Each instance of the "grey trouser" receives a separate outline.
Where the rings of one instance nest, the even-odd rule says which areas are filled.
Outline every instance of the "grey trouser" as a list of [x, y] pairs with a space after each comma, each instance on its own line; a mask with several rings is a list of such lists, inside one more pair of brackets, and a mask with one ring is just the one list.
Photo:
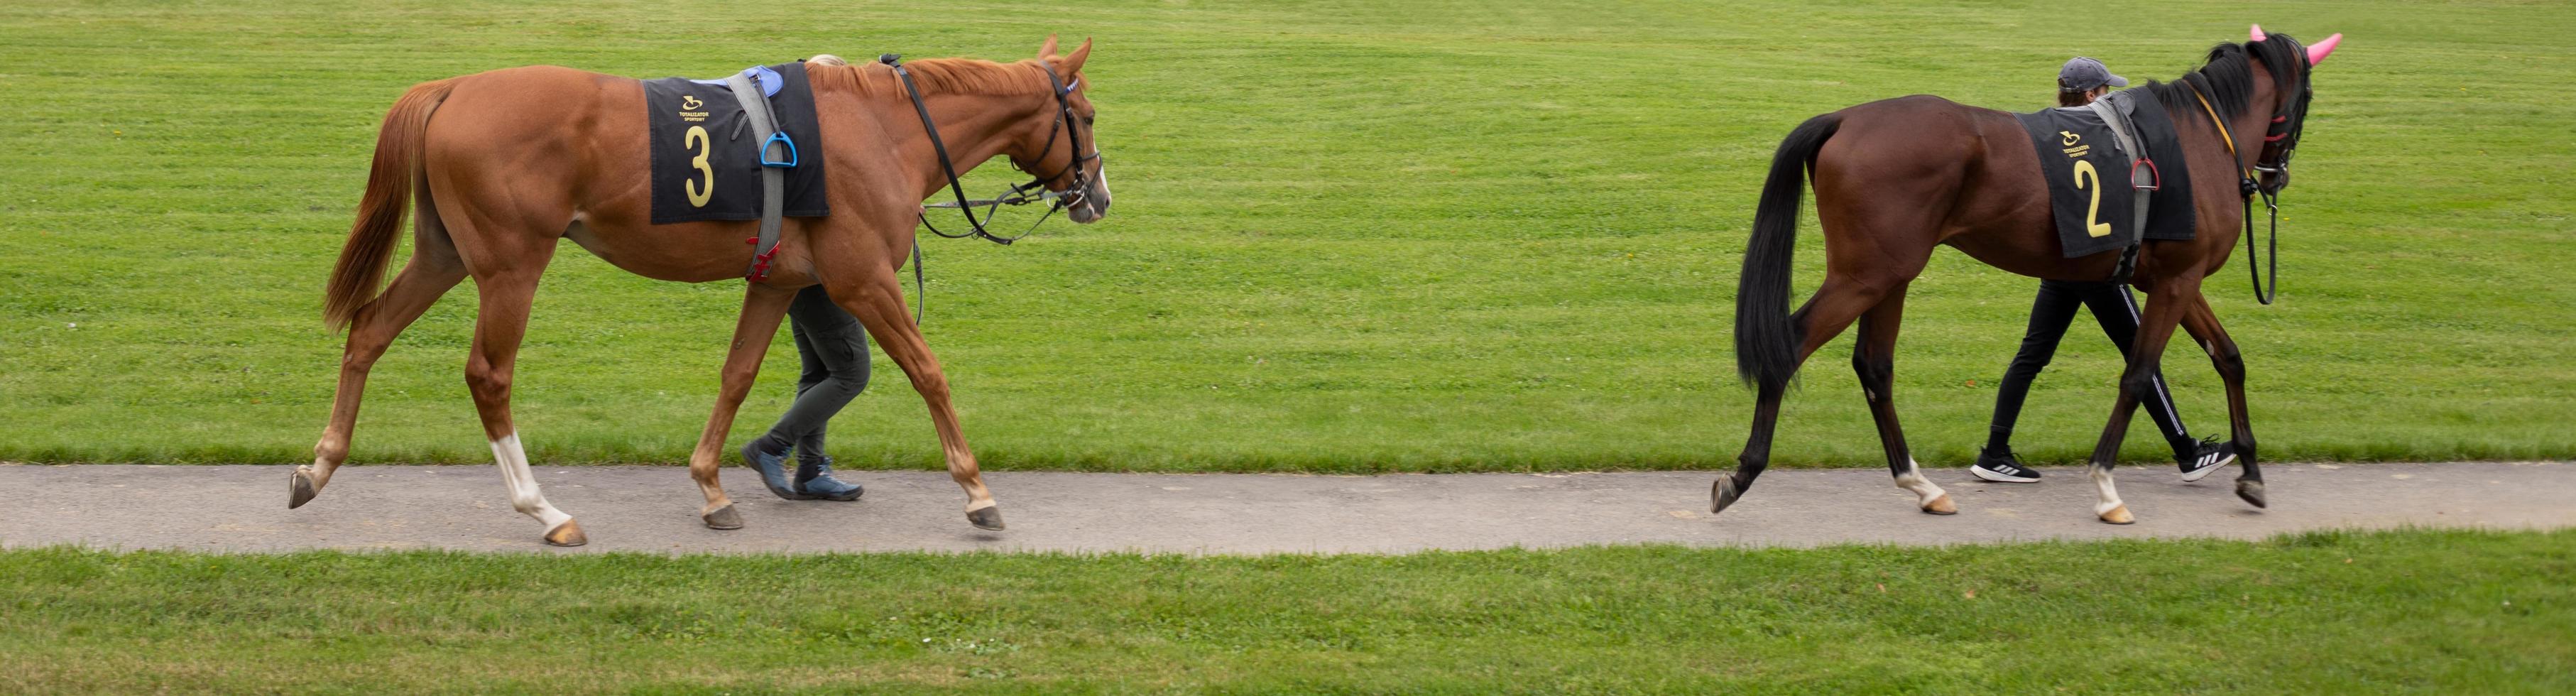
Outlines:
[[817, 460], [824, 456], [825, 424], [868, 385], [870, 370], [870, 349], [864, 325], [831, 301], [820, 285], [803, 288], [793, 300], [788, 311], [794, 340], [803, 366], [793, 403], [763, 439], [774, 445], [792, 445], [800, 460]]

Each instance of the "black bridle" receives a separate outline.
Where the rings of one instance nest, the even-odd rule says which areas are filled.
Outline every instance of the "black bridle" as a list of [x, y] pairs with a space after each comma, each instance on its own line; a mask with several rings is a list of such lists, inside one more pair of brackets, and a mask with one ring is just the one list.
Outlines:
[[[1084, 154], [1082, 134], [1068, 97], [1079, 85], [1079, 79], [1068, 86], [1052, 69], [1041, 66], [1051, 84], [1051, 93], [1059, 105], [1045, 145], [1038, 151], [1041, 162], [1051, 152], [1060, 132], [1066, 137], [1072, 154], [1066, 166], [1050, 175], [1033, 175], [1031, 181], [1009, 187], [1003, 195], [989, 199], [967, 200], [952, 159], [917, 87], [897, 54], [881, 54], [879, 62], [890, 67], [901, 80], [938, 158], [956, 202], [926, 204], [917, 219], [935, 235], [950, 239], [977, 237], [1005, 246], [1030, 235], [1054, 213], [1082, 201], [1092, 180], [1085, 164], [1102, 159], [1096, 144], [1089, 154]], [[986, 226], [1001, 205], [1019, 206], [1041, 201], [1050, 203], [1046, 213], [1019, 234], [1006, 237], [990, 233]], [[950, 235], [927, 220], [926, 208], [951, 208], [963, 211], [972, 231]], [[918, 325], [926, 305], [926, 289], [923, 277], [921, 247], [916, 243], [912, 250], [917, 300], [915, 320]], [[1048, 191], [1047, 184], [1071, 174], [1073, 180], [1061, 191]], [[986, 211], [980, 220], [975, 211], [980, 206]], [[1014, 169], [1029, 173], [1013, 161]]]
[[[1033, 176], [1030, 181], [1009, 187], [1003, 195], [989, 199], [969, 200], [965, 196], [953, 162], [917, 88], [897, 54], [883, 54], [878, 61], [892, 68], [901, 80], [939, 158], [956, 202], [929, 204], [924, 208], [951, 208], [963, 211], [972, 231], [953, 235], [942, 231], [922, 215], [921, 223], [936, 235], [946, 238], [980, 238], [1006, 246], [1029, 235], [1055, 212], [1081, 201], [1091, 182], [1087, 164], [1102, 158], [1097, 150], [1084, 154], [1082, 133], [1068, 97], [1080, 82], [1068, 85], [1050, 69], [1043, 69], [1051, 84], [1051, 93], [1059, 105], [1045, 145], [1039, 150], [1041, 161], [1052, 149], [1060, 133], [1068, 140], [1072, 156], [1064, 167], [1051, 174]], [[992, 234], [986, 226], [1000, 205], [1024, 205], [1044, 201], [1050, 204], [1046, 213], [1017, 235], [1005, 237]], [[1047, 185], [1070, 174], [1073, 178], [1062, 191], [1049, 191]], [[975, 213], [979, 206], [986, 211], [981, 219]], [[1014, 161], [1013, 167], [1027, 173]]]
[[[2304, 48], [2288, 37], [2276, 35], [2265, 40], [2284, 41], [2292, 46], [2288, 52], [2301, 62], [2298, 71], [2300, 85], [2297, 98], [2276, 108], [2254, 166], [2240, 171], [2240, 193], [2244, 202], [2244, 240], [2250, 279], [2255, 297], [2260, 304], [2269, 305], [2278, 297], [2278, 194], [2289, 182], [2288, 166], [2301, 135], [2312, 92]], [[2265, 279], [2267, 267], [2254, 251], [2254, 229], [2250, 206], [2257, 195], [2261, 196], [2269, 214], [2267, 245], [2269, 283]], [[2241, 155], [2224, 118], [2220, 117], [2197, 86], [2186, 80], [2184, 84], [2192, 88], [2226, 143], [2232, 161]], [[2264, 184], [2257, 178], [2257, 173], [2272, 175], [2272, 184]]]
[[[2263, 149], [2258, 152], [2257, 163], [2240, 179], [2240, 193], [2245, 197], [2243, 237], [2246, 249], [2249, 277], [2256, 300], [2263, 305], [2273, 304], [2278, 292], [2278, 258], [2277, 247], [2279, 216], [2278, 195], [2289, 183], [2289, 164], [2303, 132], [2304, 121], [2312, 96], [2310, 73], [2314, 67], [2308, 63], [2304, 47], [2286, 35], [2266, 38], [2290, 43], [2289, 54], [2298, 61], [2299, 89], [2297, 98], [2276, 111], [2267, 128]], [[2266, 269], [2260, 267], [2253, 248], [2254, 227], [2251, 215], [2251, 203], [2258, 194], [2266, 206], [2269, 220], [2266, 233], [2269, 283], [2264, 278]], [[2262, 183], [2256, 173], [2271, 175], [2271, 184]], [[2264, 161], [2277, 147], [2277, 153], [2268, 164]]]

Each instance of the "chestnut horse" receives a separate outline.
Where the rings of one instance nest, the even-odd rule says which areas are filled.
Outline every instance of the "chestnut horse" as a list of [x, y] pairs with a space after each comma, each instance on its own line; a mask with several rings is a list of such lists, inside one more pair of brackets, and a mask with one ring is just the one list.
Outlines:
[[[508, 409], [513, 373], [537, 281], [563, 238], [620, 268], [661, 281], [706, 282], [744, 277], [757, 220], [649, 225], [647, 114], [639, 80], [544, 66], [507, 69], [423, 83], [406, 92], [385, 116], [358, 217], [328, 285], [325, 318], [349, 329], [334, 406], [311, 465], [298, 467], [291, 479], [290, 508], [310, 501], [346, 459], [368, 370], [393, 339], [445, 292], [469, 275], [475, 280], [480, 307], [465, 378], [515, 509], [545, 524], [544, 541], [560, 546], [586, 543], [578, 523], [543, 499]], [[1035, 59], [1006, 64], [966, 59], [933, 59], [907, 63], [920, 92], [911, 92], [888, 65], [811, 61], [807, 65], [823, 146], [827, 170], [829, 217], [785, 219], [779, 249], [767, 277], [750, 283], [726, 359], [719, 397], [690, 460], [690, 472], [705, 498], [701, 519], [713, 529], [736, 529], [743, 524], [718, 480], [719, 451], [789, 303], [801, 287], [822, 284], [904, 371], [927, 404], [951, 475], [967, 494], [966, 515], [977, 528], [1002, 529], [1002, 521], [956, 418], [943, 370], [905, 310], [897, 272], [912, 249], [922, 201], [950, 182], [914, 101], [924, 105], [955, 163], [970, 167], [1000, 155], [1027, 172], [1057, 172], [1044, 186], [1059, 193], [1076, 223], [1105, 217], [1111, 202], [1096, 153], [1074, 151], [1089, 138], [1093, 112], [1080, 76], [1091, 43], [1062, 56], [1050, 36]], [[413, 254], [401, 272], [378, 294], [407, 206], [417, 199]], [[1081, 129], [1079, 138], [1055, 137], [1058, 128]]]
[[[1735, 334], [1739, 372], [1759, 396], [1750, 435], [1735, 471], [1712, 484], [1713, 513], [1734, 505], [1766, 467], [1782, 396], [1800, 363], [1853, 322], [1860, 322], [1853, 362], [1897, 486], [1916, 495], [1925, 513], [1953, 515], [1957, 507], [1945, 492], [1922, 474], [1908, 452], [1892, 401], [1892, 359], [1908, 283], [1922, 271], [1936, 245], [1946, 244], [2002, 270], [2045, 279], [2100, 281], [2112, 277], [2118, 253], [2065, 259], [2051, 219], [2050, 197], [2031, 138], [2012, 114], [1919, 95], [1864, 104], [1810, 119], [1793, 130], [1778, 148], [1762, 194], [1739, 285]], [[2174, 119], [2195, 198], [2196, 233], [2191, 241], [2145, 241], [2133, 278], [2149, 295], [2110, 420], [2088, 462], [2100, 498], [2094, 511], [2103, 522], [2126, 525], [2134, 519], [2114, 490], [2111, 469], [2138, 399], [2177, 323], [2200, 342], [2226, 383], [2234, 449], [2243, 467], [2236, 492], [2258, 508], [2266, 504], [2247, 413], [2241, 356], [2201, 293], [2201, 281], [2224, 263], [2236, 245], [2250, 181], [2269, 196], [2286, 183], [2285, 164], [2306, 111], [2309, 70], [2337, 46], [2339, 34], [2312, 48], [2256, 28], [2248, 43], [2217, 45], [2200, 68], [2175, 82], [2144, 86]], [[1804, 180], [1810, 170], [1826, 249], [1827, 276], [1814, 296], [1793, 314], [1787, 311], [1792, 254]]]

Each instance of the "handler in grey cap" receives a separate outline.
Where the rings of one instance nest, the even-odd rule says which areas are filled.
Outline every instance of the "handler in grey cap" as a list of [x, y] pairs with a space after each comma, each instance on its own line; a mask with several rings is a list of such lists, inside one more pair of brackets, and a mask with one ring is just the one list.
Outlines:
[[2086, 104], [2117, 87], [2126, 87], [2129, 83], [2125, 78], [2114, 74], [2099, 60], [2081, 56], [2070, 59], [2062, 66], [2058, 80], [2061, 106], [2078, 106]]
[[[2125, 352], [2133, 342], [2141, 315], [2127, 286], [2101, 281], [2042, 280], [2021, 346], [2000, 382], [1988, 441], [1971, 467], [1971, 474], [1986, 481], [2026, 483], [2038, 481], [2042, 473], [2021, 464], [2008, 445], [2033, 379], [2047, 366], [2079, 309], [2089, 307], [2108, 338]], [[2213, 441], [2193, 440], [2173, 405], [2173, 399], [2160, 374], [2151, 373], [2151, 388], [2138, 397], [2172, 448], [2184, 482], [2196, 481], [2233, 462], [2237, 457], [2232, 448]], [[2064, 64], [2059, 75], [2059, 107], [2081, 107], [2129, 83], [2095, 59], [2077, 56]]]

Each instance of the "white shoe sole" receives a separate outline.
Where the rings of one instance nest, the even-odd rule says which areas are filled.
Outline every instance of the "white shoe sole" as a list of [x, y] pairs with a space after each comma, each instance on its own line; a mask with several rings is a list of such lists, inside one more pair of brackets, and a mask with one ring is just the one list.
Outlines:
[[2237, 455], [2230, 453], [2225, 455], [2219, 462], [2209, 467], [2196, 471], [2183, 473], [2180, 478], [2185, 482], [2196, 482], [2232, 464], [2236, 460]]
[[2036, 476], [2030, 477], [2017, 477], [1975, 466], [1971, 466], [1970, 473], [1977, 478], [1992, 482], [2011, 483], [2031, 483], [2036, 482], [2040, 479]]

